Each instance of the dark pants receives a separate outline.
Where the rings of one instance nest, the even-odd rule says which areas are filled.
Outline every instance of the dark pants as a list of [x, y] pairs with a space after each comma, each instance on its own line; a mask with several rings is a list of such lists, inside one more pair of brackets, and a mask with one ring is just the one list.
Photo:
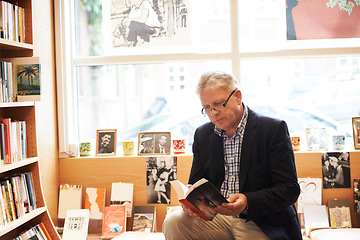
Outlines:
[[145, 41], [148, 42], [150, 41], [150, 35], [154, 34], [155, 32], [156, 31], [152, 28], [143, 23], [142, 23], [135, 21], [131, 21], [130, 25], [129, 26], [129, 34], [127, 38], [127, 40], [134, 42], [134, 44], [135, 46], [138, 40], [136, 39], [139, 37]]

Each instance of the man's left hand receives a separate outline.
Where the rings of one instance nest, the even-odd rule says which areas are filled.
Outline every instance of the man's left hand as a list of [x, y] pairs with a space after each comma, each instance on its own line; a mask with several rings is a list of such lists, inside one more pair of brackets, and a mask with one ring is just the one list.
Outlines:
[[219, 205], [215, 208], [217, 212], [221, 214], [230, 216], [234, 216], [238, 215], [244, 211], [247, 205], [247, 197], [243, 194], [239, 193], [231, 195], [227, 200], [228, 200], [228, 203], [224, 203], [220, 205]]

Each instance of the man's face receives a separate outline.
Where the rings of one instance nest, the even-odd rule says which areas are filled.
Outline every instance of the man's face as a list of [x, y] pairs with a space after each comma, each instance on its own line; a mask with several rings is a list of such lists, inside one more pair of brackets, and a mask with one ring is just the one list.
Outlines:
[[212, 110], [206, 114], [212, 122], [218, 127], [226, 131], [236, 128], [240, 121], [242, 112], [241, 107], [241, 92], [238, 90], [232, 95], [224, 108], [222, 104], [226, 101], [230, 94], [231, 93], [222, 88], [217, 88], [213, 89], [205, 89], [200, 92], [200, 99], [201, 103], [204, 108], [208, 107], [212, 108], [216, 108], [216, 110]]
[[165, 136], [161, 136], [159, 140], [159, 144], [161, 145], [165, 145], [166, 141], [166, 137]]
[[104, 146], [105, 147], [109, 145], [111, 140], [111, 135], [107, 134], [106, 134], [101, 138], [102, 142], [102, 146]]

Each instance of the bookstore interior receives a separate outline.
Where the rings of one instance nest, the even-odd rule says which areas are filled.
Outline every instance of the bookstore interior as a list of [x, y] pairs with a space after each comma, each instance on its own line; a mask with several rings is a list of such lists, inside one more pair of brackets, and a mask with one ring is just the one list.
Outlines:
[[[284, 1], [156, 0], [122, 0], [102, 1], [66, 0], [62, 1], [20, 0], [2, 0], [0, 6], [0, 240], [51, 239], [159, 239], [164, 240], [162, 225], [167, 215], [182, 208], [181, 204], [190, 207], [208, 222], [215, 216], [205, 212], [194, 202], [197, 194], [215, 206], [228, 201], [208, 179], [201, 179], [190, 188], [186, 187], [192, 165], [194, 133], [198, 127], [210, 121], [196, 93], [197, 83], [203, 73], [210, 71], [223, 71], [231, 74], [238, 80], [243, 103], [250, 109], [262, 115], [284, 120], [287, 125], [294, 155], [300, 194], [295, 204], [303, 238], [311, 240], [334, 239], [357, 239], [360, 232], [360, 29], [357, 25], [360, 14], [359, 1], [308, 1], [288, 0]], [[214, 103], [214, 109], [207, 105], [211, 113], [225, 107], [231, 95], [225, 103]]]

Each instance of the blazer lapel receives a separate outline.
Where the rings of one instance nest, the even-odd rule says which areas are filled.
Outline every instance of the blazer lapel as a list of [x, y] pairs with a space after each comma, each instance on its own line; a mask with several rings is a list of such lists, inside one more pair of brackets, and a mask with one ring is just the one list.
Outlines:
[[256, 135], [256, 131], [257, 119], [256, 113], [249, 109], [248, 110], [248, 118], [247, 123], [245, 129], [244, 136], [242, 144], [242, 147], [240, 161], [240, 172], [239, 176], [240, 180], [240, 192], [242, 191], [248, 172], [251, 160], [251, 156], [253, 149], [254, 143], [254, 139]]

